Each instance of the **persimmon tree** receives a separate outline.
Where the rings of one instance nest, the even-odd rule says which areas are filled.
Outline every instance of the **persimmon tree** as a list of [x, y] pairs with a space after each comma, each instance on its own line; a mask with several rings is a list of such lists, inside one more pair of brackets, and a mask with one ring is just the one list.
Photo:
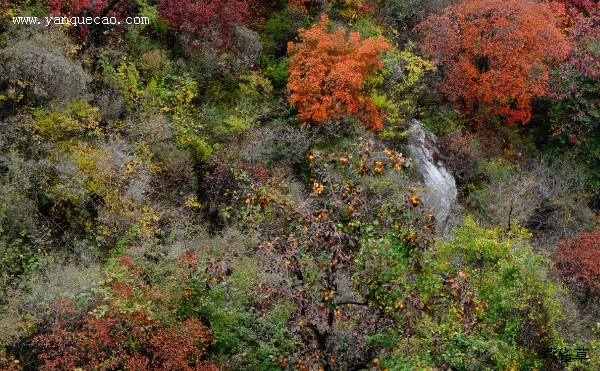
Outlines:
[[[295, 352], [276, 359], [281, 366], [302, 370], [349, 370], [376, 367], [382, 346], [379, 338], [394, 322], [400, 326], [417, 320], [419, 311], [423, 309], [418, 290], [412, 285], [399, 283], [379, 286], [370, 271], [351, 277], [362, 266], [355, 261], [362, 249], [371, 248], [367, 241], [385, 239], [393, 241], [398, 255], [406, 259], [405, 274], [396, 278], [401, 281], [419, 269], [421, 253], [431, 242], [433, 215], [426, 213], [419, 198], [411, 192], [397, 197], [386, 192], [375, 194], [361, 185], [361, 178], [367, 178], [370, 184], [382, 184], [386, 172], [401, 169], [409, 161], [397, 152], [375, 148], [373, 141], [361, 140], [354, 150], [332, 153], [314, 152], [309, 156], [313, 191], [308, 200], [296, 203], [279, 188], [279, 183], [271, 182], [256, 188], [248, 194], [246, 214], [241, 218], [260, 240], [258, 253], [266, 256], [274, 265], [268, 269], [288, 277], [279, 292], [296, 304], [290, 323], [291, 332], [300, 338], [303, 346]], [[405, 296], [406, 307], [386, 308], [381, 299], [384, 295]]]
[[328, 16], [323, 16], [322, 21], [308, 29], [300, 29], [298, 41], [288, 43], [288, 53], [291, 57], [290, 62], [288, 87], [290, 91], [289, 102], [297, 107], [299, 120], [314, 124], [318, 124], [347, 115], [355, 115], [368, 129], [381, 130], [383, 114], [371, 99], [370, 90], [374, 82], [375, 74], [384, 66], [380, 58], [381, 53], [391, 49], [391, 45], [380, 36], [377, 40], [369, 39], [362, 40], [358, 32], [347, 32], [341, 28], [332, 32], [328, 31], [329, 21]]
[[500, 116], [508, 126], [517, 123], [527, 124], [531, 117], [531, 100], [547, 94], [550, 69], [553, 65], [565, 59], [569, 51], [568, 42], [554, 22], [554, 16], [548, 5], [532, 0], [482, 0], [465, 0], [447, 7], [439, 14], [430, 17], [416, 28], [422, 37], [420, 45], [423, 52], [435, 59], [443, 67], [444, 79], [441, 90], [447, 100], [464, 113], [475, 115], [480, 119], [487, 119], [495, 115]]
[[557, 255], [555, 256], [556, 268], [560, 278], [575, 287], [582, 289], [585, 293], [584, 301], [587, 302], [590, 297], [598, 297], [600, 294], [600, 227], [591, 232], [582, 232], [572, 241], [567, 240], [560, 243]]

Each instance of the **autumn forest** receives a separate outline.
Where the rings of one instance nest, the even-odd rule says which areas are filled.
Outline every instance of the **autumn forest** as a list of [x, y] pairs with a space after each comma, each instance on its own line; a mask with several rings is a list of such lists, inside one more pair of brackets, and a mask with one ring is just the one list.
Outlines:
[[0, 371], [285, 370], [315, 371], [394, 370], [600, 370], [600, 2], [591, 0], [0, 0]]

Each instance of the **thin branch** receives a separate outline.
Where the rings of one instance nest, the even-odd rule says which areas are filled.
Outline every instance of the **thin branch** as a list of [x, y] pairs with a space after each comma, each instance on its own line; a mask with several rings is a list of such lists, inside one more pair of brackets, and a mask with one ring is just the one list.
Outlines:
[[345, 305], [351, 305], [366, 306], [369, 304], [365, 302], [352, 301], [354, 300], [347, 300], [349, 301], [345, 301], [341, 302], [335, 304], [338, 306]]

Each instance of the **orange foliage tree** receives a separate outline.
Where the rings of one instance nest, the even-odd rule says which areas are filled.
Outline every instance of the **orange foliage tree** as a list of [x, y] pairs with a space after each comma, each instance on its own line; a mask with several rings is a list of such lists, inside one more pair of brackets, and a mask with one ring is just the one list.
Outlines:
[[39, 369], [43, 371], [76, 370], [126, 370], [137, 371], [146, 370], [219, 371], [218, 367], [206, 357], [206, 350], [213, 338], [209, 330], [198, 318], [190, 317], [182, 321], [176, 321], [178, 306], [189, 292], [181, 289], [196, 263], [196, 257], [187, 252], [181, 257], [178, 277], [170, 277], [162, 288], [144, 281], [144, 276], [148, 273], [134, 267], [129, 258], [123, 257], [107, 277], [100, 291], [104, 303], [90, 313], [79, 319], [70, 299], [63, 299], [51, 310], [58, 319], [52, 322], [50, 331], [35, 337], [32, 344], [41, 362]]
[[561, 278], [573, 287], [581, 286], [586, 293], [585, 302], [591, 297], [600, 297], [600, 227], [592, 232], [583, 232], [572, 241], [563, 241], [559, 246], [558, 253], [555, 258], [556, 268]]
[[533, 0], [463, 0], [447, 7], [439, 14], [432, 16], [416, 28], [422, 39], [420, 44], [422, 51], [434, 58], [443, 68], [445, 79], [441, 89], [446, 98], [458, 109], [465, 113], [475, 115], [482, 120], [498, 114], [509, 126], [518, 122], [525, 124], [531, 119], [531, 108], [530, 103], [533, 98], [547, 94], [549, 74], [552, 65], [565, 59], [570, 48], [564, 35], [554, 22], [554, 16], [551, 9], [547, 4]]
[[317, 124], [351, 114], [355, 115], [369, 129], [382, 130], [383, 114], [373, 102], [369, 94], [369, 79], [374, 77], [376, 72], [384, 66], [379, 57], [381, 52], [391, 50], [391, 45], [380, 36], [377, 40], [369, 39], [361, 40], [359, 33], [355, 32], [346, 33], [342, 28], [332, 32], [328, 32], [329, 18], [323, 15], [322, 21], [308, 29], [299, 29], [299, 42], [288, 43], [288, 53], [291, 57], [290, 63], [288, 87], [291, 91], [289, 102], [297, 107], [301, 121]]

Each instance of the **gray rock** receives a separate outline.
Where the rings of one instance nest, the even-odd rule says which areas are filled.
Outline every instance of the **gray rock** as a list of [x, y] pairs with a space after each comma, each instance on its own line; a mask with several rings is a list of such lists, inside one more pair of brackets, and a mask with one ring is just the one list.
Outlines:
[[410, 136], [408, 148], [410, 151], [413, 162], [417, 170], [421, 174], [422, 180], [422, 191], [420, 195], [425, 205], [434, 209], [437, 222], [437, 229], [443, 233], [449, 218], [451, 210], [457, 202], [457, 190], [455, 180], [452, 175], [448, 172], [441, 161], [437, 160], [439, 157], [439, 150], [436, 136], [427, 130], [421, 122], [415, 120], [409, 130]]

